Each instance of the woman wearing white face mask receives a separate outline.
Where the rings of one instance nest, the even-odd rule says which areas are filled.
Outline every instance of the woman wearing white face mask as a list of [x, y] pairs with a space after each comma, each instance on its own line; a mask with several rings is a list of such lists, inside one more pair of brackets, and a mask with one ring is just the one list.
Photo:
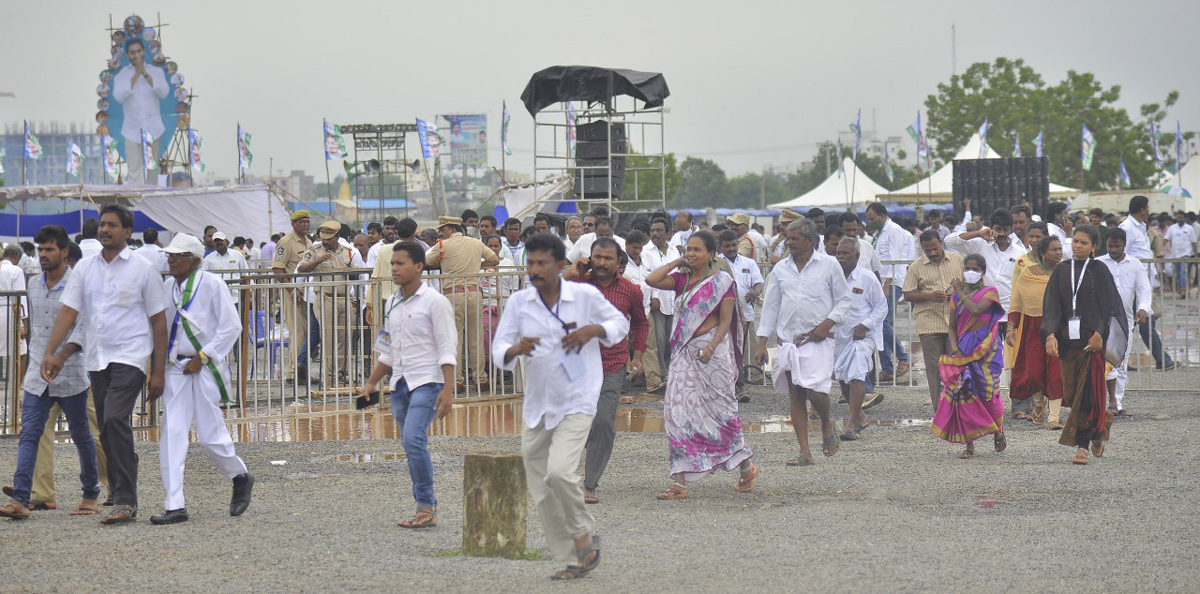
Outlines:
[[952, 298], [956, 319], [950, 339], [953, 351], [939, 359], [939, 370], [943, 388], [930, 430], [940, 438], [953, 443], [966, 443], [966, 448], [959, 457], [970, 458], [975, 455], [973, 441], [993, 433], [997, 452], [1005, 450], [1006, 442], [1003, 430], [1003, 402], [1000, 396], [999, 381], [1003, 367], [1002, 342], [997, 328], [1004, 315], [996, 288], [983, 285], [983, 276], [986, 271], [986, 261], [979, 254], [970, 254], [963, 261], [963, 282], [952, 280]]

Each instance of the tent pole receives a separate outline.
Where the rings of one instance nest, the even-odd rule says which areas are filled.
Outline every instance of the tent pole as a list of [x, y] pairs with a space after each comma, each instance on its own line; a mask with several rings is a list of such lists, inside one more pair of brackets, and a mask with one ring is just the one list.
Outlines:
[[852, 211], [856, 202], [855, 197], [856, 185], [857, 163], [852, 161], [854, 165], [854, 169], [852, 173], [852, 177], [850, 195], [850, 207]]

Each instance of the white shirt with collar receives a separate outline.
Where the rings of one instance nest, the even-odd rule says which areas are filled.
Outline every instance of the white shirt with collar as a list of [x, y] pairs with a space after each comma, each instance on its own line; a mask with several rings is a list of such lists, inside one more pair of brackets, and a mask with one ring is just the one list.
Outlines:
[[871, 242], [859, 237], [858, 240], [860, 248], [860, 266], [868, 269], [872, 272], [877, 274], [881, 272], [882, 264]]
[[872, 272], [864, 268], [859, 264], [846, 278], [852, 304], [843, 323], [838, 324], [835, 328], [835, 340], [838, 347], [843, 346], [853, 339], [855, 328], [860, 324], [867, 328], [866, 340], [870, 341], [875, 350], [881, 350], [883, 346], [882, 323], [887, 314], [887, 302], [883, 292], [881, 283], [877, 280]]
[[[1125, 252], [1127, 256], [1140, 260], [1150, 280], [1151, 288], [1157, 288], [1160, 284], [1155, 273], [1155, 267], [1146, 261], [1154, 257], [1146, 224], [1138, 221], [1134, 216], [1130, 215], [1117, 226], [1125, 231], [1127, 238]], [[1064, 245], [1064, 255], [1067, 249]]]
[[757, 333], [758, 337], [775, 337], [788, 342], [811, 331], [826, 319], [830, 319], [835, 325], [844, 323], [852, 305], [852, 301], [846, 279], [839, 263], [833, 258], [815, 251], [801, 272], [791, 256], [776, 263], [768, 277], [761, 319]]
[[97, 239], [93, 238], [87, 238], [81, 240], [79, 244], [82, 253], [81, 260], [85, 259], [91, 256], [99, 255], [103, 251], [103, 247]]
[[[592, 246], [599, 237], [593, 232], [582, 234], [567, 253], [567, 259], [573, 263], [581, 258], [590, 256]], [[619, 245], [623, 251], [625, 248], [625, 240], [619, 236], [611, 236]], [[647, 243], [647, 248], [651, 245]]]
[[165, 309], [168, 337], [174, 334], [174, 342], [168, 345], [168, 366], [176, 361], [177, 356], [195, 356], [199, 354], [182, 327], [182, 320], [186, 318], [205, 355], [219, 368], [226, 363], [229, 354], [241, 334], [242, 326], [236, 307], [223, 279], [218, 275], [201, 270], [196, 273], [191, 300], [181, 314], [179, 308], [184, 305], [183, 296], [187, 281], [180, 285], [174, 277], [167, 277], [162, 283], [167, 300]]
[[1196, 238], [1190, 224], [1185, 224], [1181, 225], [1177, 223], [1170, 226], [1163, 238], [1170, 243], [1169, 258], [1188, 258], [1194, 255], [1193, 247], [1196, 242]]
[[[911, 262], [916, 259], [915, 251], [912, 236], [889, 217], [883, 226], [873, 237], [871, 242], [879, 261], [900, 261]], [[907, 271], [907, 264], [882, 264], [880, 271], [881, 279], [893, 279], [893, 286], [899, 287], [903, 286]]]
[[1013, 280], [1012, 275], [1016, 260], [1028, 252], [1011, 241], [1007, 249], [1003, 250], [993, 241], [989, 241], [980, 236], [965, 240], [961, 238], [963, 234], [957, 232], [947, 236], [945, 243], [947, 249], [951, 249], [965, 255], [977, 254], [983, 257], [986, 263], [985, 283], [996, 288], [1000, 299], [1000, 303], [1005, 312], [1009, 310]]
[[404, 379], [410, 391], [422, 385], [444, 382], [443, 364], [457, 365], [457, 332], [455, 328], [453, 306], [447, 297], [423, 283], [409, 299], [404, 300], [399, 289], [382, 306], [387, 320], [383, 323], [390, 336], [388, 351], [379, 354], [379, 363], [392, 367], [391, 387], [394, 392], [400, 380]]
[[82, 259], [77, 265], [64, 290], [62, 304], [78, 312], [85, 329], [84, 348], [85, 365], [88, 371], [102, 371], [113, 363], [127, 364], [145, 372], [154, 347], [150, 317], [164, 311], [167, 304], [161, 275], [146, 259], [133, 257], [133, 251], [126, 247], [109, 263], [102, 255]]
[[[517, 357], [505, 362], [506, 351], [524, 338], [539, 338], [540, 342], [525, 360], [525, 387], [523, 419], [526, 426], [533, 428], [544, 422], [546, 430], [553, 430], [565, 416], [572, 414], [595, 415], [603, 377], [601, 346], [611, 347], [625, 338], [629, 330], [629, 321], [593, 285], [560, 280], [560, 302], [549, 307], [543, 303], [536, 287], [531, 286], [513, 293], [501, 317], [492, 345], [492, 361], [507, 371], [516, 368]], [[587, 341], [579, 353], [566, 355], [561, 342], [567, 333], [563, 323], [571, 325], [571, 332], [588, 325], [599, 324], [605, 328], [605, 338]], [[581, 372], [573, 379], [567, 369], [567, 364]]]
[[755, 318], [754, 308], [746, 304], [745, 296], [753, 287], [764, 283], [762, 275], [756, 262], [745, 256], [737, 254], [733, 260], [729, 259], [722, 253], [719, 257], [727, 261], [733, 273], [738, 301], [743, 314], [744, 321], [753, 322]]
[[674, 233], [667, 243], [681, 253], [685, 251], [687, 242], [690, 238], [698, 229], [698, 228], [694, 226], [690, 229], [685, 231], [678, 231]]
[[215, 271], [240, 270], [248, 268], [245, 258], [241, 253], [233, 249], [227, 249], [226, 253], [222, 255], [215, 250], [203, 258], [203, 262], [202, 266], [205, 271]]
[[1103, 263], [1109, 268], [1121, 298], [1128, 321], [1132, 323], [1134, 319], [1134, 307], [1145, 313], [1148, 319], [1152, 314], [1152, 290], [1143, 265], [1139, 260], [1127, 255], [1119, 262], [1111, 258], [1107, 253], [1094, 260]]
[[[680, 252], [675, 246], [668, 243], [665, 250], [661, 250], [651, 241], [644, 246], [642, 254], [642, 259], [647, 269], [651, 272], [680, 258]], [[653, 289], [653, 298], [657, 298], [659, 302], [658, 310], [662, 315], [671, 316], [675, 314], [675, 300], [676, 296], [673, 290], [667, 290]]]
[[635, 284], [642, 290], [643, 300], [643, 307], [646, 315], [649, 316], [650, 310], [650, 303], [652, 288], [644, 281], [652, 270], [647, 270], [644, 265], [645, 259], [642, 260], [643, 264], [638, 264], [631, 259], [626, 266], [623, 276]]
[[161, 247], [155, 244], [148, 244], [134, 251], [134, 255], [147, 259], [155, 268], [161, 272], [169, 272], [169, 265], [167, 261], [167, 254], [163, 252]]

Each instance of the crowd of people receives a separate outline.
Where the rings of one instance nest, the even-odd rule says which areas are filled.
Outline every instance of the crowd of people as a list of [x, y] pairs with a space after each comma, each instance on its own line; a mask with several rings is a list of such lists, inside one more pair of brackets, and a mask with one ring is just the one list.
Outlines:
[[[1044, 221], [1025, 203], [982, 216], [930, 213], [923, 223], [896, 220], [882, 203], [870, 203], [865, 214], [783, 211], [773, 237], [741, 213], [709, 227], [687, 212], [636, 214], [619, 232], [605, 209], [560, 221], [539, 213], [529, 226], [468, 211], [421, 231], [415, 220], [389, 218], [359, 234], [328, 220], [313, 235], [307, 211], [292, 213], [292, 231], [263, 248], [281, 284], [278, 318], [289, 329], [297, 373], [304, 372], [315, 344], [324, 343], [322, 377], [358, 385], [365, 403], [378, 402], [379, 384], [389, 381], [392, 413], [401, 430], [418, 511], [400, 526], [425, 529], [439, 522], [426, 434], [466, 385], [483, 387], [524, 361], [522, 452], [529, 486], [554, 556], [571, 562], [556, 579], [585, 577], [600, 561], [600, 543], [586, 505], [600, 503], [599, 486], [614, 446], [616, 412], [627, 380], [651, 393], [662, 393], [670, 483], [658, 500], [687, 499], [689, 484], [719, 470], [736, 471], [736, 492], [753, 492], [760, 471], [746, 442], [738, 405], [748, 400], [747, 383], [766, 380], [787, 396], [799, 451], [788, 466], [814, 465], [808, 419], [820, 419], [821, 454], [834, 457], [845, 442], [863, 438], [868, 409], [883, 400], [876, 386], [896, 382], [910, 372], [909, 348], [921, 350], [936, 437], [965, 446], [960, 458], [975, 457], [975, 442], [991, 434], [996, 452], [1007, 448], [1000, 374], [1010, 369], [1011, 416], [1061, 431], [1059, 442], [1075, 448], [1075, 465], [1103, 456], [1115, 415], [1121, 415], [1135, 325], [1161, 368], [1173, 366], [1157, 335], [1153, 288], [1163, 284], [1186, 296], [1197, 272], [1182, 263], [1159, 271], [1141, 258], [1195, 255], [1195, 218], [1180, 212], [1166, 229], [1155, 229], [1146, 197], [1137, 196], [1123, 219], [1096, 210], [1073, 218], [1061, 204], [1052, 204]], [[96, 514], [102, 481], [114, 506], [104, 523], [132, 522], [137, 516], [137, 464], [129, 418], [140, 393], [164, 400], [160, 463], [167, 499], [156, 525], [187, 521], [181, 478], [190, 428], [233, 486], [230, 515], [241, 515], [249, 505], [253, 478], [235, 451], [219, 408], [230, 393], [228, 358], [243, 328], [224, 278], [256, 261], [214, 227], [200, 235], [177, 234], [165, 249], [148, 230], [139, 249], [131, 245], [132, 216], [122, 207], [107, 206], [74, 245], [61, 227], [47, 226], [35, 237], [41, 271], [30, 282], [20, 331], [29, 341], [19, 452], [10, 501], [0, 515], [21, 519], [46, 502], [47, 429], [64, 412], [80, 457], [83, 498], [74, 514]], [[371, 329], [373, 366], [353, 382], [339, 331], [354, 323]], [[316, 285], [317, 296], [304, 289], [302, 278], [321, 274], [361, 284], [337, 297], [338, 285]], [[904, 344], [895, 331], [896, 311], [908, 306], [919, 344]], [[850, 411], [839, 432], [833, 413], [833, 384]], [[22, 252], [5, 250], [0, 273], [20, 265]]]

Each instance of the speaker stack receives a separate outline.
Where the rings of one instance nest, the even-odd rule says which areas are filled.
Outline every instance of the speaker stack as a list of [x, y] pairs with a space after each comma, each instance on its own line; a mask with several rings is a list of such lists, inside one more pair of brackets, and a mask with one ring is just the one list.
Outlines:
[[1044, 157], [1022, 157], [1014, 158], [971, 159], [953, 161], [953, 210], [961, 217], [965, 211], [964, 199], [972, 200], [972, 215], [979, 214], [986, 220], [991, 213], [998, 208], [1008, 208], [1029, 201], [1034, 213], [1045, 217], [1049, 201], [1048, 159]]
[[621, 122], [596, 121], [576, 127], [577, 140], [575, 160], [578, 167], [576, 178], [576, 192], [581, 198], [588, 199], [621, 198], [624, 188], [626, 168], [626, 160], [624, 156], [611, 156], [615, 154], [626, 154], [628, 150], [625, 125]]

